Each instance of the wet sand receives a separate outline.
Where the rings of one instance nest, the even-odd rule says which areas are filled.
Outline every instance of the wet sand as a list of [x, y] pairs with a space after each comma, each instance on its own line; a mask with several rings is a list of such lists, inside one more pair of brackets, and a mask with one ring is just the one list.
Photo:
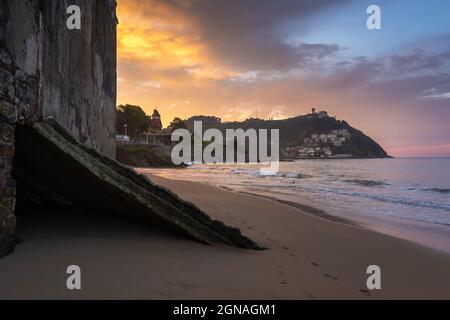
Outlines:
[[[18, 234], [23, 240], [14, 254], [0, 260], [0, 299], [258, 299], [336, 299], [424, 298], [450, 299], [450, 287], [444, 284], [450, 283], [450, 255], [429, 248], [340, 222], [317, 217], [291, 206], [257, 196], [236, 193], [196, 182], [177, 181], [151, 176], [153, 181], [171, 189], [185, 199], [194, 203], [213, 217], [235, 227], [268, 249], [264, 251], [242, 250], [223, 245], [206, 246], [179, 236], [122, 218], [77, 211], [32, 212], [18, 217]], [[82, 272], [82, 291], [69, 291], [66, 287], [66, 267], [73, 264], [80, 265]], [[370, 265], [379, 265], [382, 272], [382, 290], [368, 291], [366, 287], [366, 268]]]

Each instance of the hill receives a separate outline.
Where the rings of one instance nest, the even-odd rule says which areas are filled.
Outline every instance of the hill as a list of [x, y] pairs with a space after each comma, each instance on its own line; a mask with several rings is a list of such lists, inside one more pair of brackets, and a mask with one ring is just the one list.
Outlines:
[[361, 131], [352, 127], [345, 121], [331, 117], [325, 112], [321, 112], [280, 120], [249, 119], [242, 122], [222, 122], [219, 118], [212, 116], [196, 116], [185, 120], [186, 125], [189, 130], [193, 130], [194, 125], [194, 121], [203, 121], [203, 131], [212, 128], [216, 128], [222, 131], [229, 129], [280, 129], [280, 154], [282, 159], [321, 158], [384, 158], [389, 157], [385, 150], [376, 142]]

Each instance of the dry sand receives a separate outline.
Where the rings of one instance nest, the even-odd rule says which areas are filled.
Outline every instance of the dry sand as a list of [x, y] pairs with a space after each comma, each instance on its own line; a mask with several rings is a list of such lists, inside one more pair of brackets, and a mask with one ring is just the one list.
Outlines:
[[[240, 194], [198, 183], [168, 180], [152, 176], [153, 181], [170, 188], [185, 199], [194, 203], [214, 217], [236, 227], [269, 250], [253, 251], [238, 249], [222, 245], [206, 246], [169, 233], [117, 217], [105, 217], [97, 214], [78, 212], [35, 212], [19, 216], [18, 232], [24, 241], [12, 255], [0, 260], [0, 299], [262, 299], [337, 299], [424, 298], [450, 298], [450, 255], [415, 244], [353, 226], [327, 220], [307, 214], [299, 209], [255, 196]], [[366, 292], [366, 267], [375, 264], [382, 268], [382, 290]], [[82, 291], [66, 290], [66, 267], [74, 263], [82, 268]]]

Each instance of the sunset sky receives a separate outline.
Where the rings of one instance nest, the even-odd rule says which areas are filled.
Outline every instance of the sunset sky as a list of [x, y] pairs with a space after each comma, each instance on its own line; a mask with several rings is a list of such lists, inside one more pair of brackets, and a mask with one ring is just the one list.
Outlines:
[[[220, 116], [223, 121], [242, 120], [257, 114], [261, 118], [284, 118], [308, 113], [313, 106], [347, 121], [373, 138], [394, 156], [450, 156], [450, 1], [436, 0], [355, 1], [332, 0], [118, 0], [119, 31], [118, 38], [118, 104], [139, 104], [148, 114], [157, 106], [166, 125], [176, 116], [183, 118], [198, 114]], [[369, 4], [378, 4], [382, 11], [382, 30], [368, 30], [366, 26], [366, 10]]]

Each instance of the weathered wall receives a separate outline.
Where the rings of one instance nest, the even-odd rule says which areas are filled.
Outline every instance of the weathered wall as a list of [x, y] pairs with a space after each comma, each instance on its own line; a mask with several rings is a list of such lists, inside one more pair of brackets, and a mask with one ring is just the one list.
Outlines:
[[[112, 157], [115, 157], [115, 140], [116, 66], [116, 29], [115, 6], [114, 1], [100, 0], [74, 0], [66, 1], [42, 1], [43, 24], [42, 28], [43, 36], [42, 72], [41, 81], [42, 110], [44, 117], [52, 116], [62, 125], [71, 131], [80, 142], [94, 147]], [[66, 25], [66, 8], [72, 4], [79, 5], [82, 11], [82, 26], [81, 30], [68, 31]]]
[[[111, 157], [115, 157], [114, 129], [115, 125], [116, 81], [116, 31], [115, 0], [0, 0], [0, 256], [11, 248], [15, 226], [14, 210], [15, 206], [15, 184], [11, 175], [14, 151], [14, 135], [16, 124], [31, 124], [51, 116], [72, 133], [80, 142], [96, 149]], [[67, 30], [66, 23], [67, 15], [66, 8], [73, 4], [79, 5], [82, 11], [82, 30]]]
[[11, 175], [14, 150], [14, 132], [17, 121], [24, 121], [25, 117], [33, 121], [37, 119], [38, 112], [38, 35], [39, 29], [38, 0], [23, 0], [19, 1], [3, 0], [0, 5], [0, 255], [6, 253], [12, 249], [14, 244], [13, 236], [15, 227], [15, 218], [14, 214], [15, 204], [15, 184]]
[[15, 187], [14, 182], [11, 176], [12, 164], [12, 159], [14, 151], [14, 124], [16, 120], [16, 109], [14, 105], [14, 68], [12, 64], [12, 59], [0, 38], [0, 257], [11, 250], [13, 243], [12, 237], [15, 226], [14, 210], [15, 202]]

